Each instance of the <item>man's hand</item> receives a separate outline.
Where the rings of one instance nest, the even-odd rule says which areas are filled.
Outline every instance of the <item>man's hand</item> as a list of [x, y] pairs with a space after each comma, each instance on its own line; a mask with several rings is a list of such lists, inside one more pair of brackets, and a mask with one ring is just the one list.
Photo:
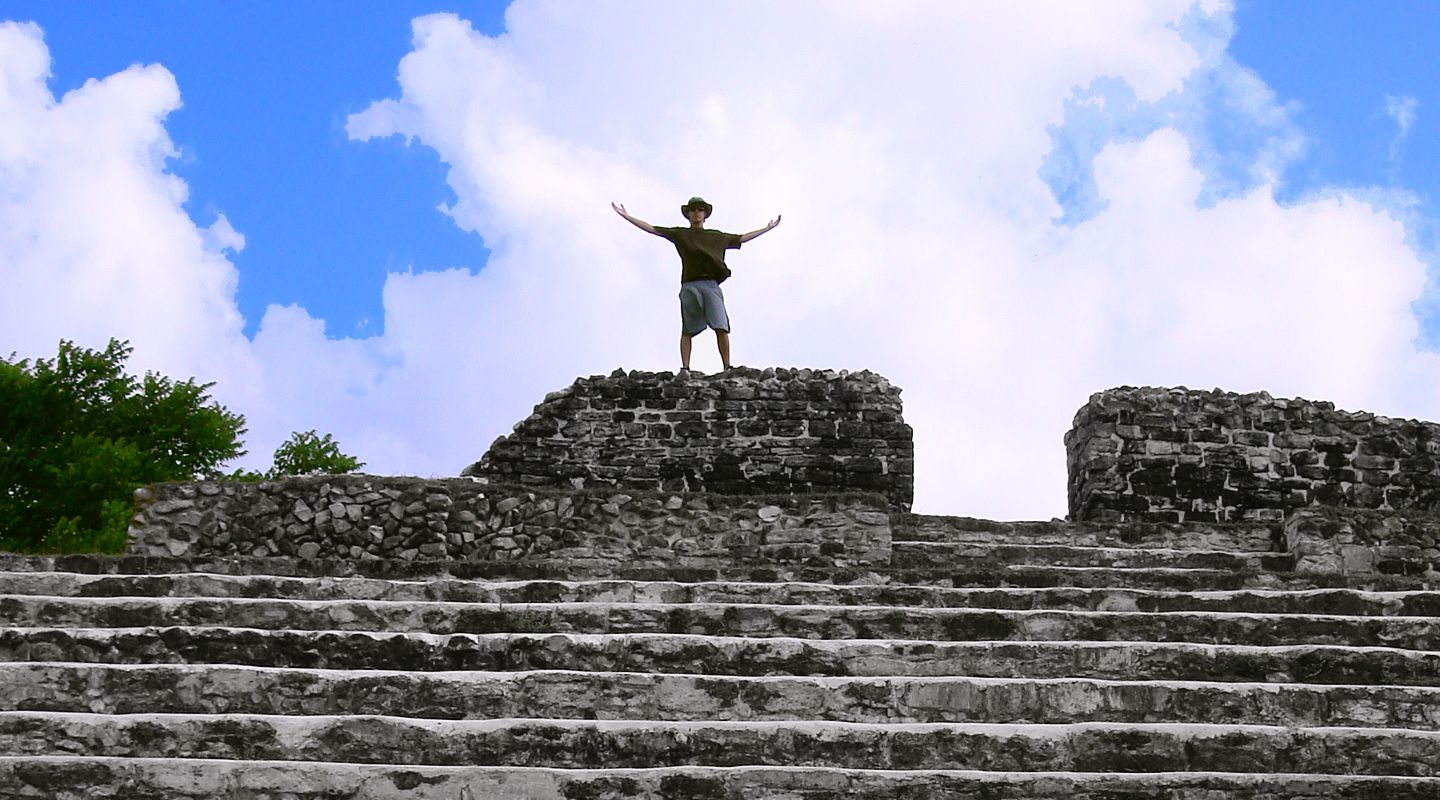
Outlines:
[[773, 229], [779, 225], [782, 218], [780, 214], [777, 217], [768, 222], [766, 226], [760, 229], [743, 234], [740, 240], [742, 243], [747, 242]]
[[611, 205], [613, 210], [622, 217], [639, 228], [651, 234], [656, 234], [654, 227], [650, 224], [644, 221], [629, 215], [623, 205], [616, 203], [612, 201]]

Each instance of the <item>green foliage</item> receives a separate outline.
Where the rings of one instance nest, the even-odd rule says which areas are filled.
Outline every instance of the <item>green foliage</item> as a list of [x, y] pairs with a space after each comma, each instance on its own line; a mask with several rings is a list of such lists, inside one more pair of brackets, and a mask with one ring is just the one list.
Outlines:
[[320, 435], [314, 430], [303, 432], [296, 432], [273, 453], [271, 469], [261, 472], [241, 468], [222, 476], [228, 480], [253, 482], [265, 480], [275, 480], [287, 477], [329, 474], [344, 474], [352, 472], [364, 466], [364, 462], [343, 453], [330, 434]]
[[210, 401], [206, 391], [214, 384], [176, 381], [149, 372], [142, 380], [126, 374], [123, 366], [133, 348], [113, 339], [103, 351], [92, 351], [62, 340], [54, 361], [0, 359], [0, 550], [28, 552], [120, 551], [124, 546], [133, 490], [148, 483], [193, 479], [216, 471], [219, 465], [244, 453], [240, 441], [245, 419]]
[[85, 530], [77, 517], [59, 519], [44, 538], [43, 551], [53, 553], [69, 553], [90, 552], [121, 553], [127, 544], [128, 528], [133, 510], [131, 500], [106, 500], [101, 503], [100, 522], [97, 530]]
[[353, 457], [342, 453], [330, 434], [318, 436], [315, 430], [296, 432], [274, 452], [272, 467], [265, 477], [273, 478], [322, 474], [342, 474], [354, 471], [365, 465]]
[[251, 482], [256, 482], [269, 479], [268, 473], [249, 470], [241, 468], [237, 468], [234, 472], [213, 476], [216, 479], [220, 479], [232, 481]]

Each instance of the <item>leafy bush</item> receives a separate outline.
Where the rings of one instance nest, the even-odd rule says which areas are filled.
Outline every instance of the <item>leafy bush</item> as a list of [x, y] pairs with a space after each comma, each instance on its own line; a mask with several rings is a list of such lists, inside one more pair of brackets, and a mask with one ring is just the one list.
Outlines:
[[265, 476], [271, 478], [323, 474], [342, 474], [354, 471], [365, 465], [353, 457], [342, 453], [330, 434], [318, 436], [315, 430], [296, 432], [274, 452], [272, 469]]
[[0, 359], [0, 550], [28, 552], [122, 551], [134, 490], [147, 483], [193, 479], [216, 471], [220, 464], [243, 454], [244, 418], [211, 401], [206, 392], [214, 384], [176, 381], [151, 373], [137, 380], [122, 369], [133, 348], [113, 338], [103, 351], [92, 351], [62, 340], [54, 361]]

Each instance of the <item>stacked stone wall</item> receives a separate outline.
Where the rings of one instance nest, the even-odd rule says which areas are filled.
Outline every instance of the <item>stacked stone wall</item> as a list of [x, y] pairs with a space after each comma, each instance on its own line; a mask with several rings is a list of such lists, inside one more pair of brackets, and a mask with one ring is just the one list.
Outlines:
[[877, 495], [731, 496], [589, 490], [562, 492], [479, 483], [468, 479], [431, 480], [356, 475], [301, 478], [261, 482], [208, 482], [158, 484], [137, 491], [137, 514], [131, 528], [130, 554], [171, 557], [230, 556], [280, 556], [305, 559], [425, 559], [685, 567], [718, 567], [740, 562], [844, 567], [886, 562], [890, 549], [890, 523], [885, 501]]
[[646, 491], [704, 492], [732, 495], [825, 493], [859, 491], [879, 493], [898, 510], [909, 510], [913, 497], [913, 432], [903, 420], [899, 389], [875, 373], [792, 369], [738, 369], [708, 376], [621, 371], [577, 380], [571, 387], [551, 394], [463, 474], [507, 484], [585, 489], [600, 487]]
[[1337, 410], [1330, 402], [1273, 398], [1267, 393], [1242, 394], [1176, 389], [1123, 387], [1095, 394], [1078, 412], [1065, 439], [1069, 472], [1068, 490], [1070, 519], [1094, 521], [1279, 521], [1304, 508], [1315, 506], [1393, 511], [1430, 510], [1440, 506], [1440, 424]]
[[1314, 507], [1296, 511], [1287, 518], [1281, 527], [1286, 551], [1294, 555], [1296, 572], [1315, 574], [1340, 574], [1359, 577], [1375, 575], [1420, 575], [1432, 580], [1440, 577], [1440, 515], [1430, 511], [1383, 511]]

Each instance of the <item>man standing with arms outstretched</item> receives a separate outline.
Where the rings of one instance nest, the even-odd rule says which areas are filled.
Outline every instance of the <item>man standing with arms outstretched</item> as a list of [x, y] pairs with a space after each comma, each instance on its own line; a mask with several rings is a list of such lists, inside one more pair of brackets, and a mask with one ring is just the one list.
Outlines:
[[682, 323], [680, 346], [682, 370], [689, 371], [693, 337], [709, 327], [715, 330], [719, 352], [724, 370], [731, 368], [729, 340], [730, 324], [719, 284], [732, 274], [723, 260], [727, 249], [739, 249], [741, 245], [776, 227], [781, 219], [779, 215], [764, 227], [744, 234], [733, 234], [704, 228], [704, 223], [713, 211], [712, 205], [699, 197], [693, 197], [680, 209], [691, 224], [687, 227], [657, 227], [628, 214], [623, 206], [612, 202], [612, 208], [622, 217], [642, 230], [669, 240], [675, 245], [682, 262], [680, 300]]

